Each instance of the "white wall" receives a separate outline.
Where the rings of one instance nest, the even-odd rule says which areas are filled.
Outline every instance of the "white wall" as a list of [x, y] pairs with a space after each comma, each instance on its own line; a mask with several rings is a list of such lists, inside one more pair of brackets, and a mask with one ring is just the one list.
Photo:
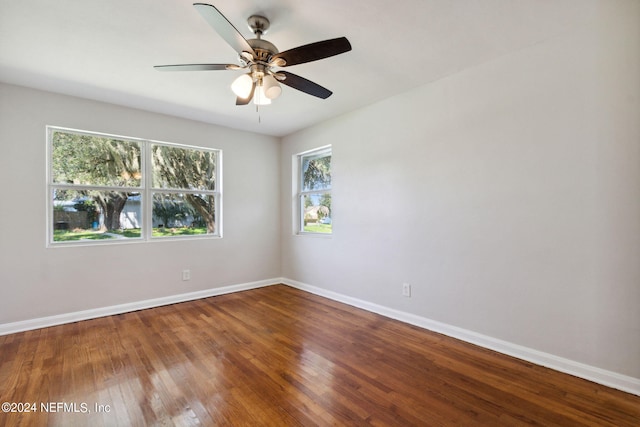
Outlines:
[[[279, 186], [279, 140], [273, 138], [121, 107], [13, 86], [0, 84], [0, 181], [3, 187], [0, 197], [0, 324], [121, 304], [272, 278], [280, 276], [279, 205], [277, 194]], [[223, 149], [224, 239], [213, 239], [65, 248], [45, 248], [46, 234], [46, 179], [45, 172], [46, 124], [214, 148]], [[182, 282], [181, 273], [186, 267], [191, 270], [191, 281]]]
[[[640, 379], [640, 1], [605, 1], [598, 2], [592, 23], [577, 31], [490, 62], [284, 138], [282, 149], [283, 276], [331, 291], [427, 318], [588, 365]], [[291, 209], [292, 196], [291, 165], [294, 153], [333, 143], [333, 237], [328, 239], [294, 236]], [[412, 298], [401, 297], [401, 282], [412, 284]]]

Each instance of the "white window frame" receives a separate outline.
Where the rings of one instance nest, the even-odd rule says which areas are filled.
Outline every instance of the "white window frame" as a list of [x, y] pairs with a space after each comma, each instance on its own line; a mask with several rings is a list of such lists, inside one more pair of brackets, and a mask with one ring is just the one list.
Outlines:
[[[296, 199], [296, 209], [297, 214], [296, 227], [296, 234], [300, 235], [304, 235], [324, 237], [331, 237], [333, 233], [333, 228], [330, 233], [323, 233], [304, 231], [304, 200], [305, 196], [318, 195], [327, 193], [331, 194], [333, 183], [328, 189], [312, 190], [304, 190], [304, 185], [303, 162], [305, 158], [312, 157], [324, 157], [327, 155], [332, 156], [332, 146], [328, 145], [296, 154], [296, 186], [297, 190]], [[333, 223], [333, 212], [330, 219]]]
[[[96, 246], [100, 245], [142, 243], [140, 242], [170, 241], [190, 239], [212, 239], [222, 238], [222, 150], [213, 148], [204, 147], [159, 141], [105, 133], [74, 129], [56, 126], [46, 126], [46, 174], [47, 178], [46, 227], [46, 247], [53, 247]], [[133, 192], [139, 192], [141, 199], [141, 236], [137, 238], [70, 241], [62, 242], [54, 241], [53, 208], [54, 210], [53, 192], [56, 188], [75, 190], [107, 190]], [[53, 136], [54, 132], [60, 132], [116, 139], [138, 143], [140, 150], [140, 169], [142, 176], [139, 187], [132, 187], [62, 184], [53, 182]], [[216, 217], [214, 233], [195, 235], [152, 237], [153, 224], [153, 204], [152, 197], [153, 193], [209, 194], [214, 196], [215, 212]], [[215, 190], [167, 189], [153, 187], [152, 160], [151, 145], [161, 145], [216, 153], [215, 178]]]

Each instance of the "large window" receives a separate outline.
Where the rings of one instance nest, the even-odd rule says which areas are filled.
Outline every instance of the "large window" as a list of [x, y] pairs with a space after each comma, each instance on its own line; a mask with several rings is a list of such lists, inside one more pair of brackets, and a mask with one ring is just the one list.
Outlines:
[[331, 146], [312, 151], [298, 154], [299, 170], [298, 180], [299, 184], [298, 201], [299, 221], [299, 233], [313, 233], [332, 234], [331, 185]]
[[220, 151], [60, 128], [48, 127], [48, 211], [50, 215], [48, 222], [48, 245], [81, 243], [118, 242], [167, 238], [220, 236]]

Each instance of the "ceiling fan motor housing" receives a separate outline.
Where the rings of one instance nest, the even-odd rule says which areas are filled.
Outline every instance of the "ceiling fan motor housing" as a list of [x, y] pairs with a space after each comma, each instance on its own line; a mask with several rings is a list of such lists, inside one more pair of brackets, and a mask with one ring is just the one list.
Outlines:
[[279, 52], [277, 48], [270, 42], [261, 38], [266, 33], [270, 26], [270, 22], [266, 17], [258, 15], [251, 15], [247, 21], [249, 27], [256, 36], [254, 39], [247, 40], [248, 44], [252, 47], [255, 52], [254, 61], [259, 62], [269, 62], [271, 56]]
[[246, 40], [256, 53], [254, 60], [261, 61], [268, 62], [271, 56], [279, 52], [275, 45], [268, 41], [263, 39], [254, 39]]

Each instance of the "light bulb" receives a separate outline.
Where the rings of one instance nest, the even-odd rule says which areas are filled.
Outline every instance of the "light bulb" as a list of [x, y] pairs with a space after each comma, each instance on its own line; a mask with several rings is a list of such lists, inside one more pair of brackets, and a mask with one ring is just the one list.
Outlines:
[[263, 83], [264, 93], [268, 99], [275, 99], [279, 97], [282, 91], [280, 85], [275, 78], [271, 75], [266, 75], [263, 79]]
[[268, 98], [265, 93], [263, 82], [261, 79], [257, 84], [255, 91], [253, 100], [255, 105], [267, 105], [271, 104], [271, 99]]
[[249, 97], [251, 93], [253, 86], [253, 81], [252, 77], [248, 74], [244, 74], [235, 79], [231, 86], [232, 91], [239, 97], [245, 99]]

